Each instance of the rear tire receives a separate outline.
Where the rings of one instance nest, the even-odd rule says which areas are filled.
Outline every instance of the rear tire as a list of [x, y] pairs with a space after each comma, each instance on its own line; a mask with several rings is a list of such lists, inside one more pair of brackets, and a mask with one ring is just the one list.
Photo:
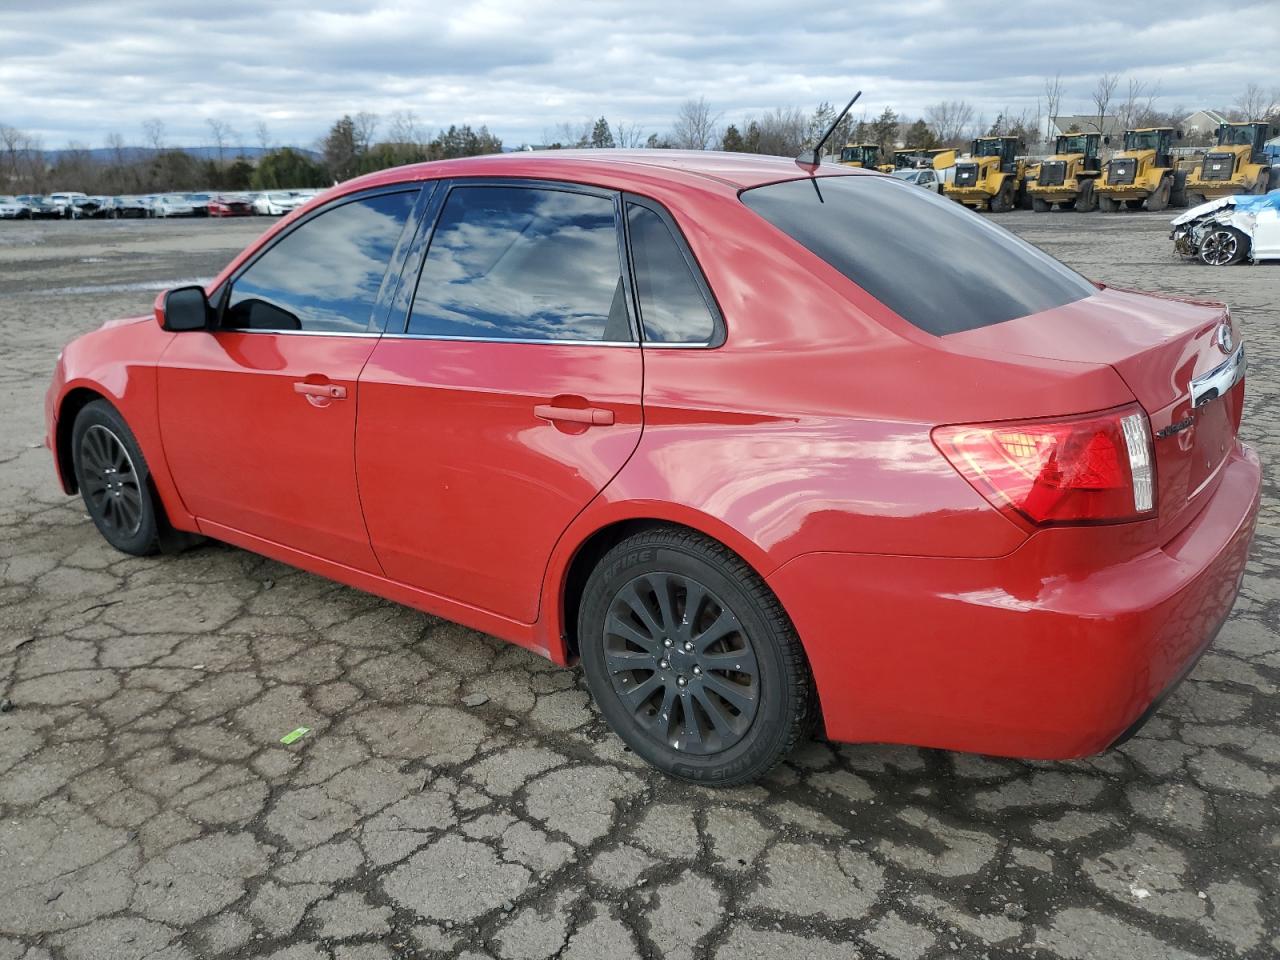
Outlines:
[[1197, 251], [1197, 257], [1201, 263], [1212, 266], [1221, 266], [1234, 265], [1243, 261], [1249, 251], [1250, 241], [1247, 235], [1233, 227], [1222, 225], [1205, 235]]
[[1013, 209], [1015, 201], [1015, 188], [1011, 177], [1006, 177], [1000, 189], [991, 198], [989, 207], [992, 213], [999, 213], [1008, 212]]
[[119, 551], [138, 556], [153, 555], [160, 550], [161, 518], [149, 481], [149, 469], [135, 438], [120, 414], [105, 399], [88, 403], [78, 414], [72, 428], [71, 447], [74, 474], [87, 512], [104, 539]]
[[1198, 206], [1206, 202], [1205, 194], [1199, 193], [1190, 193], [1187, 195], [1188, 199], [1188, 206], [1193, 207]]
[[1099, 209], [1105, 213], [1113, 213], [1117, 211], [1119, 207], [1118, 201], [1111, 197], [1106, 195], [1100, 195], [1098, 198]]
[[1032, 207], [1035, 212], [1040, 213], [1050, 212], [1052, 204], [1042, 198], [1032, 196]]
[[1164, 177], [1156, 190], [1146, 199], [1146, 209], [1150, 212], [1159, 212], [1167, 208], [1172, 188], [1172, 181], [1170, 177]]
[[1094, 183], [1093, 179], [1085, 179], [1081, 181], [1080, 192], [1075, 201], [1074, 205], [1074, 209], [1079, 212], [1088, 212], [1097, 209], [1097, 199], [1094, 189]]
[[719, 543], [688, 530], [658, 529], [631, 536], [606, 553], [587, 581], [579, 614], [579, 647], [587, 684], [607, 723], [636, 754], [672, 777], [713, 786], [729, 786], [757, 779], [779, 762], [809, 729], [814, 700], [806, 656], [788, 616], [763, 580], [741, 559]]
[[1182, 208], [1187, 206], [1188, 197], [1186, 191], [1186, 184], [1188, 173], [1185, 169], [1177, 169], [1174, 174], [1174, 180], [1170, 200], [1170, 205], [1175, 207]]
[[1264, 194], [1268, 192], [1270, 185], [1270, 169], [1263, 169], [1260, 173], [1256, 184], [1252, 192], [1256, 195]]

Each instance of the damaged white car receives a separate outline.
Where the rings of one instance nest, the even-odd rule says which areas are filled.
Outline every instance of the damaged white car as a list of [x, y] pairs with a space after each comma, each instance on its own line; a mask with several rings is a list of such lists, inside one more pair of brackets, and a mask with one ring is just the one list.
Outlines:
[[1171, 221], [1173, 229], [1171, 234], [1177, 253], [1208, 265], [1218, 266], [1235, 264], [1245, 261], [1280, 260], [1280, 188], [1261, 195], [1236, 195], [1219, 198], [1194, 207]]

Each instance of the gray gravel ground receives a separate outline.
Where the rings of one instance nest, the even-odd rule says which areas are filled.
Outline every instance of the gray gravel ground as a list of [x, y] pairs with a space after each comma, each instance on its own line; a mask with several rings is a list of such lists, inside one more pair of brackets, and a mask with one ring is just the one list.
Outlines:
[[[0, 692], [14, 707], [0, 716], [0, 960], [176, 960], [197, 957], [363, 960], [397, 957], [603, 958], [1096, 957], [1108, 958], [1275, 957], [1280, 950], [1280, 725], [1277, 721], [1280, 499], [1269, 480], [1254, 555], [1241, 597], [1215, 648], [1135, 741], [1084, 763], [1026, 763], [897, 747], [809, 744], [761, 786], [715, 793], [663, 779], [626, 754], [592, 709], [580, 677], [497, 641], [225, 546], [209, 545], [176, 557], [136, 560], [108, 550], [76, 501], [59, 494], [42, 441], [42, 398], [56, 353], [65, 340], [112, 317], [147, 311], [156, 289], [211, 274], [263, 228], [254, 222], [0, 223]], [[1242, 323], [1252, 360], [1245, 432], [1270, 468], [1280, 453], [1278, 384], [1280, 265], [1210, 270], [1173, 258], [1164, 215], [1008, 214], [1000, 221], [1088, 274], [1114, 283], [1228, 300]], [[302, 724], [313, 732], [287, 748], [279, 737]]]

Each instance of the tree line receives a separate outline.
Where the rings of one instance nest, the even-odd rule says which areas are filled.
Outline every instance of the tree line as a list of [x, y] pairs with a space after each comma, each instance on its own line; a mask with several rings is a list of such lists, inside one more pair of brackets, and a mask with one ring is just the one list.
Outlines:
[[[455, 124], [433, 131], [410, 110], [399, 110], [385, 117], [363, 111], [338, 118], [311, 151], [274, 144], [265, 122], [254, 124], [255, 158], [247, 155], [245, 139], [223, 119], [206, 120], [213, 146], [202, 156], [169, 144], [163, 122], [154, 119], [142, 123], [143, 147], [130, 147], [119, 133], [109, 134], [101, 151], [76, 142], [51, 157], [38, 138], [0, 122], [0, 193], [41, 193], [70, 188], [100, 195], [208, 189], [229, 191], [326, 186], [358, 175], [408, 163], [501, 152], [503, 142], [483, 125]], [[728, 122], [704, 96], [682, 103], [669, 130], [651, 132], [636, 122], [611, 122], [605, 117], [558, 124], [544, 131], [542, 148], [666, 148], [731, 151], [795, 157], [833, 123], [838, 109], [827, 101], [814, 108], [780, 107]], [[921, 116], [903, 116], [887, 105], [877, 113], [862, 112], [844, 117], [827, 146], [834, 153], [846, 142], [875, 143], [887, 154], [900, 143], [909, 149], [964, 148], [972, 137], [984, 135], [1015, 136], [1029, 153], [1041, 145], [1052, 146], [1052, 120], [1060, 115], [1065, 94], [1061, 75], [1046, 80], [1032, 108], [999, 110], [991, 122], [966, 100], [944, 100], [926, 107]], [[1103, 73], [1090, 94], [1086, 111], [1073, 115], [1081, 133], [1106, 127], [1177, 126], [1189, 113], [1183, 105], [1164, 112], [1157, 107], [1160, 85]], [[1252, 82], [1231, 107], [1217, 111], [1231, 120], [1261, 120], [1280, 116], [1280, 89], [1267, 91]], [[1183, 142], [1192, 146], [1211, 142], [1213, 131], [1205, 130]]]

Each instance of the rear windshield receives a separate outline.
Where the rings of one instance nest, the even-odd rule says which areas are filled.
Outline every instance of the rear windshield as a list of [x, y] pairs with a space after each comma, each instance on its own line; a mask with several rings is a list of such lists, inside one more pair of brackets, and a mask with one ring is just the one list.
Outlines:
[[939, 336], [999, 323], [1081, 300], [1097, 291], [1088, 281], [1035, 247], [953, 201], [889, 177], [847, 176], [795, 180], [746, 190], [741, 196], [744, 203], [916, 327]]

